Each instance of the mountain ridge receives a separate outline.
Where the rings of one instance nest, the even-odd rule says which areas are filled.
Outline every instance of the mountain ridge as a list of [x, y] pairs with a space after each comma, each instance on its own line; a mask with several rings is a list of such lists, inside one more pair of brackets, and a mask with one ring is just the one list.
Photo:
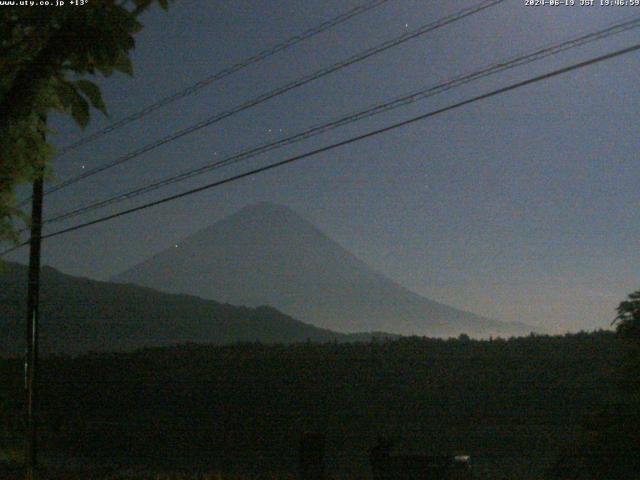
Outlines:
[[[41, 351], [45, 354], [57, 353], [76, 354], [92, 351], [130, 351], [145, 347], [164, 346], [186, 343], [228, 344], [242, 342], [293, 343], [311, 340], [319, 342], [336, 341], [367, 341], [374, 337], [389, 337], [386, 333], [378, 332], [345, 335], [303, 323], [269, 306], [241, 307], [183, 294], [166, 294], [146, 287], [118, 284], [67, 275], [51, 267], [44, 266], [41, 271], [40, 322]], [[27, 267], [16, 263], [5, 263], [0, 271], [0, 351], [4, 357], [23, 354], [26, 310]]]
[[288, 207], [263, 202], [248, 206], [179, 242], [176, 247], [164, 250], [113, 277], [112, 281], [144, 285], [166, 292], [187, 293], [210, 299], [251, 306], [269, 304], [289, 315], [315, 326], [345, 333], [361, 331], [378, 330], [403, 335], [456, 336], [462, 333], [477, 336], [528, 334], [535, 329], [523, 324], [501, 322], [457, 309], [429, 299], [407, 289], [373, 269], [319, 229]]

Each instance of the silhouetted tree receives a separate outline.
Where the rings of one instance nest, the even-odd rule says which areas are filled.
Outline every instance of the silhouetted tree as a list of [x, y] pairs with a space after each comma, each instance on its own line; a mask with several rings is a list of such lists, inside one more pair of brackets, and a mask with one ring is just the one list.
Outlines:
[[640, 322], [640, 290], [628, 295], [627, 300], [621, 302], [617, 308], [617, 315], [614, 321], [617, 325], [617, 332], [625, 347], [620, 368], [615, 374], [620, 378], [619, 386], [622, 387], [616, 396], [617, 400], [604, 408], [600, 408], [590, 412], [583, 423], [585, 432], [577, 443], [569, 446], [559, 457], [549, 478], [561, 480], [572, 478], [591, 478], [601, 480], [613, 480], [636, 479], [640, 466], [640, 459], [637, 454], [637, 446], [640, 442], [640, 417], [639, 413], [640, 399]]
[[640, 395], [640, 290], [628, 295], [628, 299], [620, 303], [617, 309], [618, 315], [614, 321], [617, 322], [617, 333], [626, 344], [627, 349], [626, 356], [623, 366], [623, 384], [626, 390], [633, 394]]
[[[133, 69], [128, 55], [135, 43], [132, 36], [143, 28], [137, 17], [155, 0], [92, 0], [79, 7], [51, 8], [17, 6], [0, 8], [0, 240], [17, 240], [14, 220], [27, 218], [15, 204], [15, 186], [30, 182], [45, 170], [53, 149], [45, 140], [47, 112], [54, 111], [70, 114], [83, 129], [90, 120], [90, 105], [106, 114], [106, 110], [99, 88], [92, 82], [78, 77], [99, 73], [107, 77], [117, 70], [131, 75]], [[162, 8], [168, 9], [168, 0], [157, 0]]]
[[628, 299], [620, 303], [617, 309], [618, 314], [615, 320], [618, 324], [617, 329], [622, 338], [633, 341], [635, 343], [640, 343], [640, 290], [628, 295]]

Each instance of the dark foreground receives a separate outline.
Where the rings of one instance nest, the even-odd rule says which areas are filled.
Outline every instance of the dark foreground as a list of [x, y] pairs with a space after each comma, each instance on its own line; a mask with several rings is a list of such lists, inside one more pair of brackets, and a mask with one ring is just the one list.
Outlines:
[[[370, 451], [377, 438], [393, 438], [396, 455], [470, 455], [475, 478], [568, 478], [586, 470], [605, 478], [618, 467], [615, 478], [625, 478], [625, 454], [632, 453], [638, 430], [632, 402], [619, 387], [625, 382], [620, 369], [625, 353], [615, 334], [602, 332], [558, 337], [533, 336], [505, 341], [439, 340], [416, 338], [356, 344], [299, 344], [287, 346], [249, 344], [221, 347], [193, 345], [143, 350], [128, 354], [101, 354], [44, 359], [41, 369], [42, 460], [53, 473], [46, 478], [120, 478], [116, 472], [130, 472], [129, 478], [144, 478], [143, 472], [168, 472], [196, 474], [222, 471], [222, 479], [276, 474], [284, 478], [297, 472], [300, 438], [305, 431], [322, 434], [326, 440], [326, 474], [346, 478], [371, 478]], [[17, 358], [0, 361], [3, 426], [1, 463], [19, 462], [22, 364]]]

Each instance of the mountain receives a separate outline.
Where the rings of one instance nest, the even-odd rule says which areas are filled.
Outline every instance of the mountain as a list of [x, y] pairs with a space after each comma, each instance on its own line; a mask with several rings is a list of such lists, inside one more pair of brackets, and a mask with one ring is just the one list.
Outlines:
[[464, 333], [475, 336], [527, 334], [533, 329], [522, 324], [500, 322], [447, 306], [412, 292], [375, 271], [289, 208], [266, 202], [245, 208], [184, 240], [174, 247], [161, 252], [113, 278], [117, 282], [137, 284], [168, 292], [185, 293], [225, 302], [251, 306], [269, 304], [294, 317], [317, 326], [342, 332], [383, 331], [399, 334], [435, 336], [454, 336]]
[[[191, 296], [162, 293], [148, 288], [97, 281], [66, 275], [50, 267], [44, 267], [41, 272], [40, 331], [42, 353], [77, 353], [91, 351], [117, 351], [190, 342], [224, 344], [242, 341], [258, 341], [266, 343], [289, 343], [309, 340], [318, 341], [348, 341], [369, 340], [375, 334], [343, 335], [302, 323], [270, 307], [262, 306], [257, 308], [239, 307]], [[26, 309], [25, 305], [27, 278], [27, 267], [14, 263], [8, 263], [0, 267], [0, 356], [18, 355], [24, 351], [24, 340]]]

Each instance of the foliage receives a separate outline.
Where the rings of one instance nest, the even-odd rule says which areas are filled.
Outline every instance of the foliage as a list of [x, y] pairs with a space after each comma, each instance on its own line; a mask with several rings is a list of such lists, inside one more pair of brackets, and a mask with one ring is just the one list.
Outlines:
[[618, 322], [617, 330], [621, 337], [640, 345], [640, 290], [639, 290], [628, 295], [628, 299], [621, 302], [617, 309], [618, 314], [615, 320]]
[[[220, 471], [226, 474], [254, 475], [261, 472], [296, 472], [297, 446], [302, 431], [318, 431], [327, 434], [327, 472], [357, 478], [369, 476], [367, 452], [380, 434], [396, 439], [398, 451], [443, 454], [459, 453], [470, 454], [475, 467], [492, 479], [497, 471], [522, 480], [538, 476], [564, 443], [576, 436], [584, 413], [612, 401], [611, 372], [620, 359], [619, 341], [612, 332], [486, 340], [408, 338], [370, 343], [269, 345], [249, 343], [226, 346], [190, 345], [145, 349], [133, 353], [99, 354], [45, 359], [42, 370], [44, 422], [56, 448], [120, 465], [127, 462], [167, 471]], [[19, 389], [21, 363], [17, 360], [0, 362], [0, 370]]]
[[[108, 77], [116, 70], [130, 75], [134, 72], [128, 55], [135, 45], [133, 36], [143, 27], [137, 18], [154, 0], [117, 1], [113, 0], [93, 0], [82, 6], [61, 8], [20, 7], [0, 9], [0, 105], [0, 241], [9, 239], [17, 241], [14, 221], [27, 219], [15, 204], [15, 186], [29, 182], [46, 172], [47, 164], [53, 153], [52, 146], [45, 140], [47, 112], [56, 111], [68, 114], [83, 128], [88, 124], [92, 107], [106, 114], [106, 108], [99, 89], [95, 83], [80, 77], [99, 73]], [[168, 8], [168, 0], [157, 0], [162, 8]]]
[[628, 295], [627, 300], [621, 302], [616, 310], [618, 314], [615, 320], [617, 323], [617, 333], [625, 342], [627, 347], [624, 360], [621, 366], [621, 372], [623, 389], [629, 393], [638, 397], [636, 401], [640, 406], [640, 290]]
[[601, 480], [613, 480], [636, 479], [640, 466], [640, 458], [637, 454], [637, 446], [640, 442], [640, 291], [636, 291], [618, 305], [616, 320], [618, 337], [624, 341], [620, 343], [620, 360], [609, 376], [613, 381], [615, 400], [607, 405], [594, 408], [585, 417], [583, 423], [583, 432], [576, 441], [567, 445], [553, 466], [551, 478], [563, 479], [570, 478], [591, 478]]

